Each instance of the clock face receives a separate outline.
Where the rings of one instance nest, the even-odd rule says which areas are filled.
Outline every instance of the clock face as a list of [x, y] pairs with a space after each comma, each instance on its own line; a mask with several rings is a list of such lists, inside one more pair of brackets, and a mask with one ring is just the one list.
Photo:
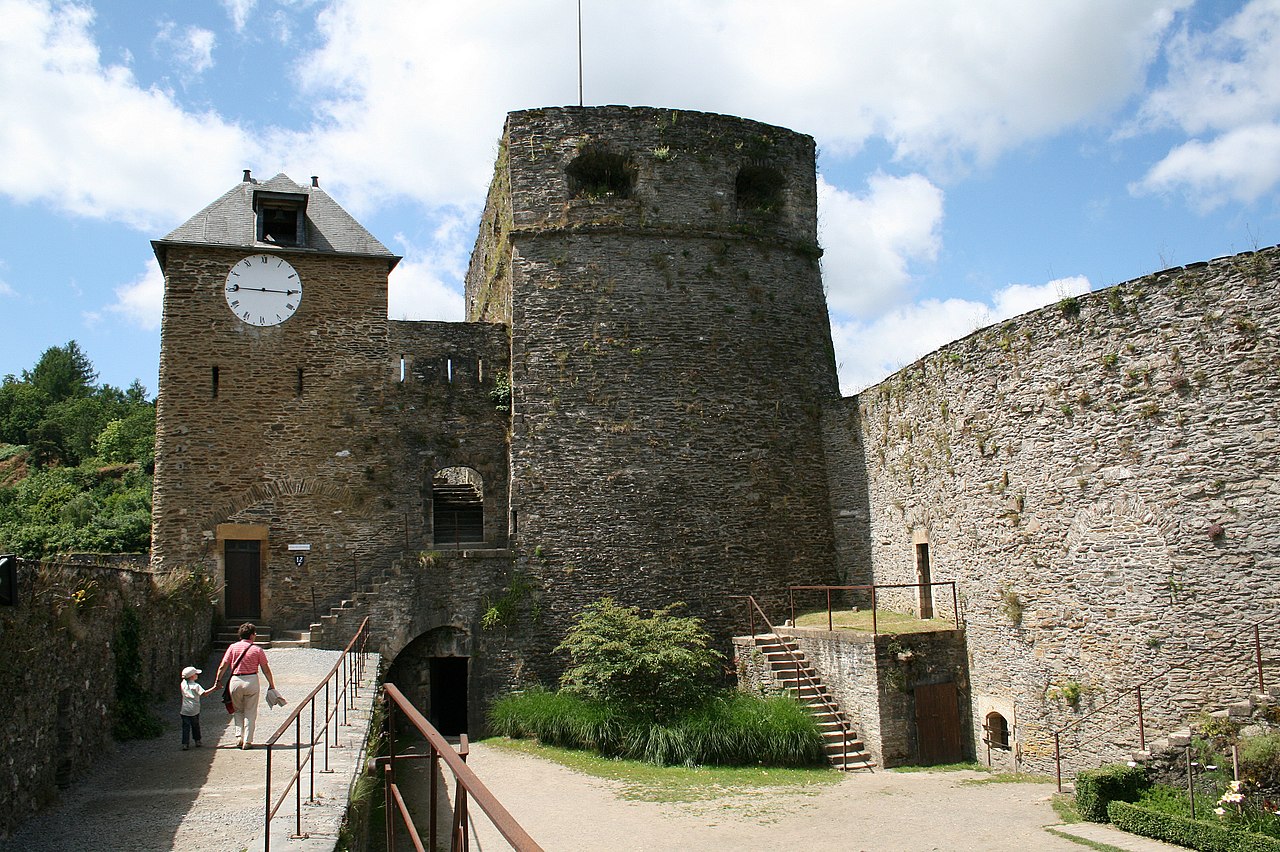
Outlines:
[[278, 325], [289, 319], [299, 307], [302, 296], [302, 285], [299, 275], [285, 259], [273, 255], [260, 254], [247, 257], [237, 262], [228, 273], [224, 293], [229, 308], [240, 320], [251, 325], [262, 327]]

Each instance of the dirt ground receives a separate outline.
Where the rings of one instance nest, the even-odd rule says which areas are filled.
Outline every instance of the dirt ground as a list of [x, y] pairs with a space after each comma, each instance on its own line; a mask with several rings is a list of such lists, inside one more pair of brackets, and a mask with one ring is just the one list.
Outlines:
[[[876, 852], [960, 851], [1011, 852], [1048, 851], [1078, 852], [1083, 847], [1044, 831], [1045, 826], [1060, 823], [1051, 806], [1052, 784], [964, 783], [989, 777], [975, 772], [851, 773], [835, 785], [805, 788], [760, 789], [698, 802], [658, 803], [625, 799], [622, 783], [583, 775], [546, 760], [481, 743], [473, 745], [468, 763], [544, 849], [559, 852], [621, 850], [652, 852], [700, 850], [760, 850], [800, 848]], [[474, 850], [509, 849], [480, 813], [474, 814]]]

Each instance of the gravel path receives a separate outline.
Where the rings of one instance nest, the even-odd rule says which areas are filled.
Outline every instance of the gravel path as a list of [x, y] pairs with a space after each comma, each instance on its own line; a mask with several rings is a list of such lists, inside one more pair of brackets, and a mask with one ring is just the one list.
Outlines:
[[[262, 832], [265, 795], [265, 748], [234, 749], [234, 729], [216, 694], [204, 698], [201, 717], [204, 748], [181, 751], [176, 671], [174, 675], [174, 699], [161, 707], [166, 732], [159, 738], [120, 744], [114, 752], [100, 760], [91, 773], [60, 794], [59, 801], [30, 819], [7, 841], [0, 841], [0, 850], [11, 852], [104, 852], [116, 850], [135, 852], [238, 852]], [[267, 651], [279, 691], [292, 702], [303, 699], [328, 673], [342, 652], [292, 648]], [[255, 740], [266, 741], [284, 720], [292, 707], [269, 709], [261, 702]], [[210, 684], [221, 655], [207, 660], [200, 683]], [[292, 772], [292, 750], [285, 759], [275, 758]]]
[[[624, 798], [624, 784], [586, 776], [549, 761], [482, 743], [473, 744], [468, 763], [547, 852], [599, 852], [603, 850], [633, 850], [637, 852], [686, 852], [690, 850], [749, 850], [798, 849], [879, 852], [1081, 852], [1082, 846], [1044, 830], [1060, 821], [1051, 807], [1052, 784], [971, 783], [989, 777], [977, 772], [850, 773], [836, 785], [806, 788], [759, 789], [698, 802], [656, 803]], [[508, 848], [480, 813], [474, 813], [476, 849], [483, 852]]]

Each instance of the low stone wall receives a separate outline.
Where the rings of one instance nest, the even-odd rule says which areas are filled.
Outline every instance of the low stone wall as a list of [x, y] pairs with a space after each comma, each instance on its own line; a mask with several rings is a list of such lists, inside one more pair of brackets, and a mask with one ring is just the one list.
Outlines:
[[160, 577], [113, 560], [79, 560], [53, 565], [19, 562], [19, 605], [0, 608], [0, 692], [7, 702], [0, 725], [0, 837], [5, 836], [24, 819], [56, 798], [58, 791], [86, 774], [99, 756], [113, 746], [118, 656], [125, 619], [137, 626], [137, 659], [124, 662], [133, 667], [147, 700], [171, 696], [174, 713], [177, 707], [176, 689], [182, 667], [203, 661], [209, 648], [213, 607], [207, 599], [190, 597], [191, 585], [180, 582], [180, 575]]

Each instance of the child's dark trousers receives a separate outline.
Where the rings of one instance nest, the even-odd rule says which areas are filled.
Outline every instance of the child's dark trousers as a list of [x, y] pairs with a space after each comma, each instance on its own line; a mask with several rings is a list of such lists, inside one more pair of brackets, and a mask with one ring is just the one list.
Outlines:
[[187, 746], [189, 742], [192, 738], [197, 745], [201, 743], [200, 717], [198, 714], [193, 716], [181, 715], [182, 725], [182, 731], [181, 738], [183, 746]]

